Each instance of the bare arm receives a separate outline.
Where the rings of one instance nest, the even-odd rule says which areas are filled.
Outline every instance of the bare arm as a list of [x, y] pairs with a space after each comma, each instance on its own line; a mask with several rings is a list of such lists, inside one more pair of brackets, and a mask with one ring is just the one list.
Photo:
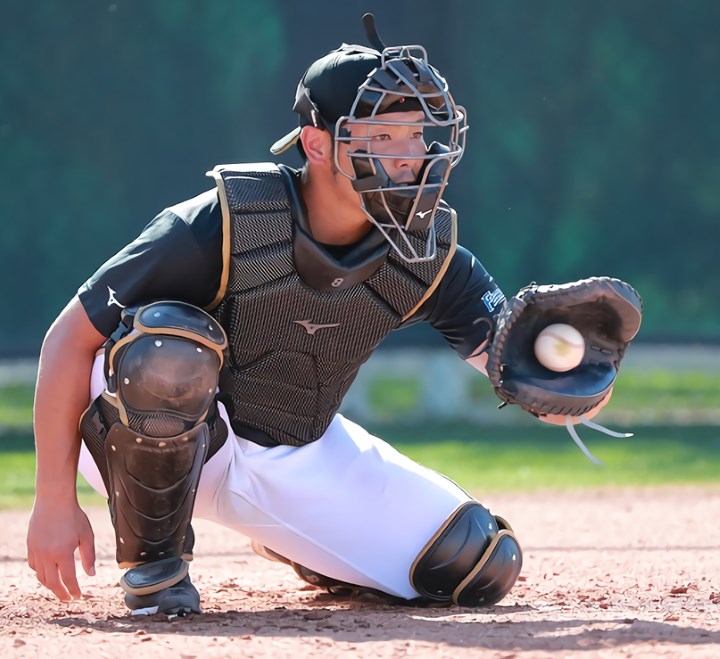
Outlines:
[[76, 501], [75, 487], [80, 440], [78, 424], [81, 415], [89, 404], [89, 386], [91, 370], [96, 352], [106, 339], [92, 325], [78, 299], [74, 297], [48, 331], [42, 347], [35, 395], [34, 422], [37, 456], [36, 495], [39, 500], [56, 501], [63, 503]]
[[38, 580], [63, 600], [81, 597], [75, 573], [74, 552], [78, 547], [84, 569], [89, 575], [94, 573], [94, 541], [89, 522], [77, 503], [76, 483], [80, 438], [78, 427], [79, 418], [89, 404], [89, 382], [95, 354], [105, 339], [92, 325], [78, 299], [74, 297], [49, 329], [42, 346], [34, 404], [34, 425], [36, 445], [36, 495], [28, 531], [28, 563], [36, 572]]
[[488, 355], [486, 351], [488, 341], [484, 340], [481, 344], [465, 361], [472, 366], [486, 377], [487, 377], [487, 367]]

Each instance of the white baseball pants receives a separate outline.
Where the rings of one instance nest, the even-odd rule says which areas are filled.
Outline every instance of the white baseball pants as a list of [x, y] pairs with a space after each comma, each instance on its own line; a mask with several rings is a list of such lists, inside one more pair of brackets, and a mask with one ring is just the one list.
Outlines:
[[[199, 484], [193, 517], [214, 521], [242, 533], [279, 554], [316, 572], [341, 581], [372, 588], [407, 599], [419, 596], [409, 581], [411, 566], [423, 547], [454, 511], [471, 497], [452, 481], [402, 455], [388, 444], [342, 416], [337, 414], [321, 439], [304, 446], [263, 447], [233, 434], [225, 409], [219, 405], [220, 412], [229, 429], [228, 441], [205, 465]], [[107, 496], [102, 479], [89, 452], [83, 442], [78, 468], [90, 485], [103, 496]], [[91, 380], [91, 397], [96, 398], [105, 388], [102, 356], [96, 359]]]

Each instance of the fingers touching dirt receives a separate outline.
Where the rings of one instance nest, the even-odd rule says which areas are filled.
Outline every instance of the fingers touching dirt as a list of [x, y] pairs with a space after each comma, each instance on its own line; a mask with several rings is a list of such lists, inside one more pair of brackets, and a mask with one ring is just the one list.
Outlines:
[[70, 513], [53, 518], [45, 511], [37, 508], [33, 510], [28, 532], [27, 544], [28, 548], [28, 565], [34, 571], [39, 582], [54, 593], [56, 597], [62, 601], [81, 599], [82, 595], [77, 578], [74, 551], [78, 549], [81, 563], [85, 572], [91, 577], [95, 574], [94, 564], [95, 560], [94, 539], [93, 531], [85, 514], [78, 508]]

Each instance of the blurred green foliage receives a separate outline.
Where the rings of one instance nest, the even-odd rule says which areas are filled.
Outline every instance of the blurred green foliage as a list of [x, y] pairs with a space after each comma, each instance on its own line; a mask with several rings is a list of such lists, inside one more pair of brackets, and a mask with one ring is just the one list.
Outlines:
[[[543, 424], [517, 409], [498, 412], [496, 423], [454, 423], [423, 418], [421, 422], [413, 421], [422, 399], [421, 382], [394, 374], [372, 380], [368, 394], [369, 412], [376, 421], [366, 424], [367, 429], [390, 442], [409, 457], [450, 477], [472, 492], [503, 490], [570, 489], [586, 487], [717, 483], [720, 470], [720, 426], [707, 420], [720, 399], [720, 371], [670, 370], [661, 364], [656, 368], [625, 368], [618, 377], [614, 398], [600, 420], [617, 429], [635, 432], [632, 439], [615, 439], [579, 426], [579, 433], [593, 454], [606, 463], [600, 468], [586, 460], [562, 427]], [[34, 455], [31, 425], [33, 388], [32, 384], [0, 385], [0, 508], [30, 507], [34, 491]], [[485, 379], [478, 377], [470, 395], [475, 404], [494, 408], [499, 401]], [[101, 504], [103, 500], [79, 477], [79, 496], [82, 504]]]
[[[35, 455], [32, 449], [32, 439], [29, 434], [21, 432], [13, 432], [9, 434], [0, 434], [0, 509], [21, 508], [30, 508], [34, 499], [35, 489]], [[77, 482], [78, 499], [82, 505], [102, 505], [105, 500], [92, 489], [80, 475]]]
[[41, 3], [2, 3], [0, 11], [0, 209], [0, 294], [8, 321], [0, 324], [0, 356], [37, 354], [45, 330], [79, 285], [107, 258], [134, 237], [160, 209], [212, 187], [204, 172], [218, 163], [269, 160], [268, 146], [297, 122], [290, 109], [297, 81], [310, 62], [342, 42], [365, 42], [359, 16], [367, 9], [376, 13], [381, 34], [388, 43], [423, 43], [470, 116], [467, 153], [452, 177], [446, 197], [460, 212], [460, 241], [474, 251], [508, 294], [532, 280], [550, 283], [605, 273], [631, 281], [646, 299], [642, 339], [715, 340], [720, 336], [720, 306], [712, 302], [720, 285], [718, 217], [720, 213], [720, 82], [720, 4], [712, 0], [647, 0], [594, 2], [590, 0], [454, 0], [451, 4], [421, 0], [328, 2], [281, 0], [259, 2], [155, 0], [140, 3], [49, 0]]
[[31, 427], [32, 423], [32, 409], [33, 403], [34, 385], [30, 384], [15, 384], [11, 385], [0, 386], [0, 429], [27, 429]]
[[593, 464], [584, 457], [563, 428], [539, 424], [525, 428], [472, 427], [466, 424], [452, 426], [427, 424], [420, 427], [377, 427], [378, 435], [389, 439], [396, 448], [418, 462], [446, 475], [472, 492], [503, 491], [526, 491], [546, 489], [570, 490], [592, 487], [604, 487], [696, 484], [717, 485], [720, 466], [720, 428], [714, 426], [682, 427], [650, 426], [635, 428], [635, 437], [627, 439], [614, 439], [588, 430], [580, 433], [593, 455], [602, 461], [602, 465]]
[[612, 405], [614, 410], [636, 411], [645, 410], [654, 410], [660, 413], [667, 410], [676, 410], [690, 412], [700, 410], [717, 410], [720, 399], [720, 373], [701, 371], [677, 371], [661, 369], [651, 371], [632, 369], [627, 369], [619, 373], [616, 386], [617, 396], [613, 396]]
[[[624, 423], [668, 423], [672, 420], [680, 425], [693, 421], [693, 412], [711, 412], [717, 409], [720, 398], [720, 372], [709, 370], [672, 370], [660, 366], [655, 369], [625, 367], [618, 375], [611, 403], [603, 412], [603, 418], [622, 417]], [[413, 377], [389, 376], [375, 378], [369, 387], [368, 400], [373, 417], [388, 423], [401, 422], [422, 404], [422, 384]], [[469, 396], [474, 405], [495, 408], [500, 402], [486, 378], [478, 377], [469, 382]], [[534, 422], [532, 417], [514, 407], [513, 422], [518, 421], [522, 426]], [[509, 413], [509, 409], [502, 412], [497, 421]]]

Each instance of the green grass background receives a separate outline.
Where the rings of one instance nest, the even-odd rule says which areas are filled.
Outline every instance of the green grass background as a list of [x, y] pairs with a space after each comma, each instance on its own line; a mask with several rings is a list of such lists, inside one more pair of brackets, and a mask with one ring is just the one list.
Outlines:
[[[448, 476], [473, 493], [497, 491], [534, 491], [544, 489], [575, 489], [589, 487], [641, 486], [679, 484], [720, 484], [720, 425], [673, 425], [663, 422], [669, 410], [692, 422], [694, 416], [717, 409], [720, 402], [720, 373], [697, 371], [629, 370], [619, 376], [610, 410], [625, 415], [621, 426], [607, 422], [612, 428], [634, 431], [635, 437], [616, 440], [579, 425], [579, 433], [592, 453], [604, 462], [603, 467], [590, 463], [577, 448], [564, 428], [546, 425], [523, 415], [523, 423], [502, 425], [427, 423], [407, 424], [408, 412], [417, 402], [419, 388], [416, 383], [387, 379], [377, 380], [368, 397], [379, 423], [365, 425], [370, 431], [385, 439], [411, 458]], [[0, 508], [30, 508], [34, 489], [34, 457], [31, 424], [33, 386], [25, 385], [0, 386]], [[79, 478], [79, 496], [83, 504], [103, 504], [102, 500]], [[494, 393], [483, 381], [476, 397], [481, 402]]]

